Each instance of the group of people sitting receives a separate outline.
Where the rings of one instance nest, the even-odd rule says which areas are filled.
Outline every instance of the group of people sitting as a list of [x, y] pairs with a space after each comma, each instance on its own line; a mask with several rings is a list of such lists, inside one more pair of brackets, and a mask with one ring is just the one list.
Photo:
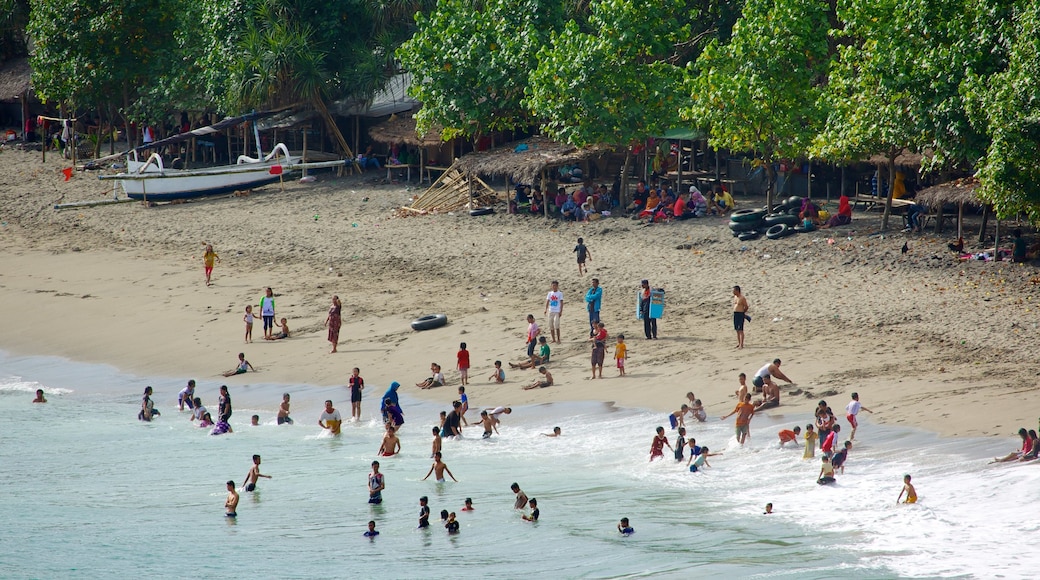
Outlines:
[[656, 187], [647, 187], [645, 181], [640, 180], [633, 195], [633, 204], [628, 208], [636, 213], [634, 219], [647, 219], [648, 223], [663, 222], [673, 219], [682, 220], [710, 215], [726, 215], [734, 209], [735, 203], [731, 195], [720, 185], [715, 186], [713, 191], [706, 197], [697, 186], [690, 186], [688, 195], [677, 195], [670, 186]]
[[548, 203], [550, 211], [567, 221], [587, 221], [591, 215], [609, 211], [617, 205], [617, 200], [605, 183], [595, 187], [589, 180], [568, 195], [565, 187], [558, 187], [555, 196], [548, 196], [542, 193], [541, 187], [521, 184], [516, 186], [514, 199], [510, 203], [510, 213], [529, 213], [535, 215], [542, 215], [546, 209], [544, 204]]

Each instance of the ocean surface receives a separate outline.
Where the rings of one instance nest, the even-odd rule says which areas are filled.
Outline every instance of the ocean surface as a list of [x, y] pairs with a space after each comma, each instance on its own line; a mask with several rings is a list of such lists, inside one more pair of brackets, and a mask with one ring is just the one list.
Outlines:
[[[443, 406], [403, 396], [402, 454], [380, 460], [387, 484], [380, 507], [367, 504], [366, 478], [382, 437], [377, 400], [386, 385], [367, 385], [362, 422], [345, 424], [341, 438], [330, 438], [316, 425], [324, 400], [330, 397], [346, 418], [350, 409], [347, 388], [265, 384], [232, 387], [234, 433], [216, 437], [196, 427], [176, 408], [176, 395], [190, 377], [138, 377], [104, 365], [86, 365], [49, 357], [0, 356], [0, 514], [0, 578], [200, 577], [370, 577], [613, 578], [617, 577], [860, 578], [942, 577], [1036, 578], [1040, 464], [988, 466], [989, 459], [1017, 448], [1017, 439], [944, 439], [925, 432], [878, 425], [863, 419], [845, 472], [832, 487], [815, 484], [820, 460], [802, 461], [802, 448], [778, 449], [776, 431], [809, 422], [809, 415], [777, 413], [753, 419], [749, 444], [740, 449], [733, 436], [732, 420], [690, 425], [688, 435], [722, 455], [709, 459], [712, 467], [694, 475], [671, 460], [647, 462], [654, 428], [668, 422], [662, 414], [593, 402], [517, 407], [502, 419], [501, 434], [482, 441], [479, 428], [470, 427], [461, 441], [444, 441], [444, 460], [459, 482], [420, 481], [430, 467], [431, 428]], [[256, 493], [242, 493], [236, 521], [224, 517], [225, 481], [241, 485], [254, 453], [261, 454], [263, 478]], [[541, 521], [528, 524], [513, 509], [512, 482], [539, 501]], [[144, 385], [153, 385], [159, 418], [149, 424], [136, 420]], [[274, 413], [284, 391], [292, 394], [294, 426], [275, 426]], [[911, 473], [920, 499], [917, 505], [895, 505], [905, 473]], [[215, 410], [219, 379], [196, 377], [203, 403]], [[457, 512], [462, 532], [449, 537], [436, 516], [443, 509]], [[431, 529], [416, 530], [421, 495], [430, 497]], [[470, 387], [472, 408], [510, 403], [482, 399], [479, 384]], [[620, 517], [628, 517], [637, 533], [624, 538], [615, 530]], [[372, 541], [361, 535], [371, 519], [382, 534]], [[48, 404], [30, 404], [37, 387], [47, 392]], [[460, 511], [467, 496], [474, 500], [474, 512]], [[562, 438], [543, 437], [555, 426], [562, 427]], [[773, 502], [775, 514], [762, 515], [765, 503]], [[259, 427], [248, 426], [253, 413], [261, 416]]]

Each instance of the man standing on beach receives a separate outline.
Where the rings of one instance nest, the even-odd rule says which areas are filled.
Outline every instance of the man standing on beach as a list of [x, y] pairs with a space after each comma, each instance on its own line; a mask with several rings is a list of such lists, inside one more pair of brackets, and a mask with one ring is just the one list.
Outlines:
[[563, 293], [559, 289], [559, 282], [554, 280], [551, 284], [551, 289], [547, 295], [545, 305], [545, 314], [548, 314], [548, 324], [551, 334], [551, 341], [557, 344], [560, 344], [560, 319], [562, 315], [563, 301]]
[[735, 432], [737, 440], [740, 445], [744, 444], [749, 433], [749, 423], [754, 414], [755, 409], [751, 402], [751, 394], [746, 394], [743, 400], [737, 404], [734, 410], [729, 414], [720, 418], [720, 420], [724, 420], [737, 413], [735, 424]]
[[748, 300], [742, 294], [740, 286], [735, 285], [732, 290], [733, 294], [733, 323], [737, 338], [737, 348], [741, 350], [744, 346], [744, 321], [751, 319], [746, 314], [749, 308]]
[[657, 319], [651, 317], [651, 290], [648, 279], [641, 280], [640, 301], [639, 306], [644, 325], [644, 331], [646, 339], [657, 339]]
[[600, 321], [600, 312], [603, 292], [599, 284], [598, 278], [593, 278], [591, 282], [592, 286], [587, 291], [585, 295], [585, 299], [589, 316], [590, 332], [590, 338], [596, 332], [597, 325]]

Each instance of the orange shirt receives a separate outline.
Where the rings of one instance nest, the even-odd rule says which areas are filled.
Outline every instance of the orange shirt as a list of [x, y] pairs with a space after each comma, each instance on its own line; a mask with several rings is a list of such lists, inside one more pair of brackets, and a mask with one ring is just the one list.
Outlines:
[[750, 419], [754, 412], [754, 406], [750, 403], [742, 403], [738, 403], [734, 410], [734, 412], [737, 416], [735, 424], [738, 426], [744, 426], [749, 424]]
[[779, 431], [779, 436], [781, 443], [791, 442], [795, 442], [797, 437], [795, 433], [791, 430], [786, 429]]

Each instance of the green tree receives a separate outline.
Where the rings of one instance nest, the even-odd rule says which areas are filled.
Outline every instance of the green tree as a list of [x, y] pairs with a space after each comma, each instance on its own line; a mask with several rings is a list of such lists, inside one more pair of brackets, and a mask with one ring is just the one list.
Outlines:
[[26, 38], [26, 28], [28, 24], [30, 12], [29, 0], [0, 0], [0, 63], [11, 58], [21, 57], [27, 54]]
[[424, 104], [417, 116], [418, 131], [423, 132], [435, 123], [443, 126], [445, 139], [457, 136], [473, 137], [493, 131], [523, 128], [534, 124], [523, 102], [530, 73], [537, 65], [536, 55], [563, 22], [563, 3], [558, 0], [488, 0], [478, 4], [465, 0], [439, 0], [431, 14], [416, 13], [417, 32], [396, 51], [403, 67], [414, 75], [410, 94]]
[[692, 105], [683, 111], [684, 116], [696, 124], [709, 129], [710, 141], [713, 147], [741, 151], [754, 151], [767, 176], [767, 203], [772, 206], [776, 177], [774, 161], [784, 157], [800, 157], [807, 151], [821, 124], [820, 87], [828, 62], [828, 14], [824, 4], [816, 0], [747, 0], [741, 17], [734, 26], [730, 43], [713, 41], [698, 58], [688, 77], [688, 87], [692, 96]]
[[978, 167], [978, 175], [981, 185], [979, 196], [993, 204], [998, 216], [1008, 216], [1023, 211], [1034, 221], [1040, 221], [1040, 95], [1040, 5], [1025, 0], [1013, 3], [989, 2], [975, 6], [976, 14], [988, 18], [998, 14], [1001, 18], [993, 22], [1001, 23], [1002, 41], [991, 51], [1004, 57], [1002, 70], [990, 75], [973, 74], [964, 82], [965, 92], [969, 97], [969, 111], [973, 124], [988, 135], [990, 143]]

